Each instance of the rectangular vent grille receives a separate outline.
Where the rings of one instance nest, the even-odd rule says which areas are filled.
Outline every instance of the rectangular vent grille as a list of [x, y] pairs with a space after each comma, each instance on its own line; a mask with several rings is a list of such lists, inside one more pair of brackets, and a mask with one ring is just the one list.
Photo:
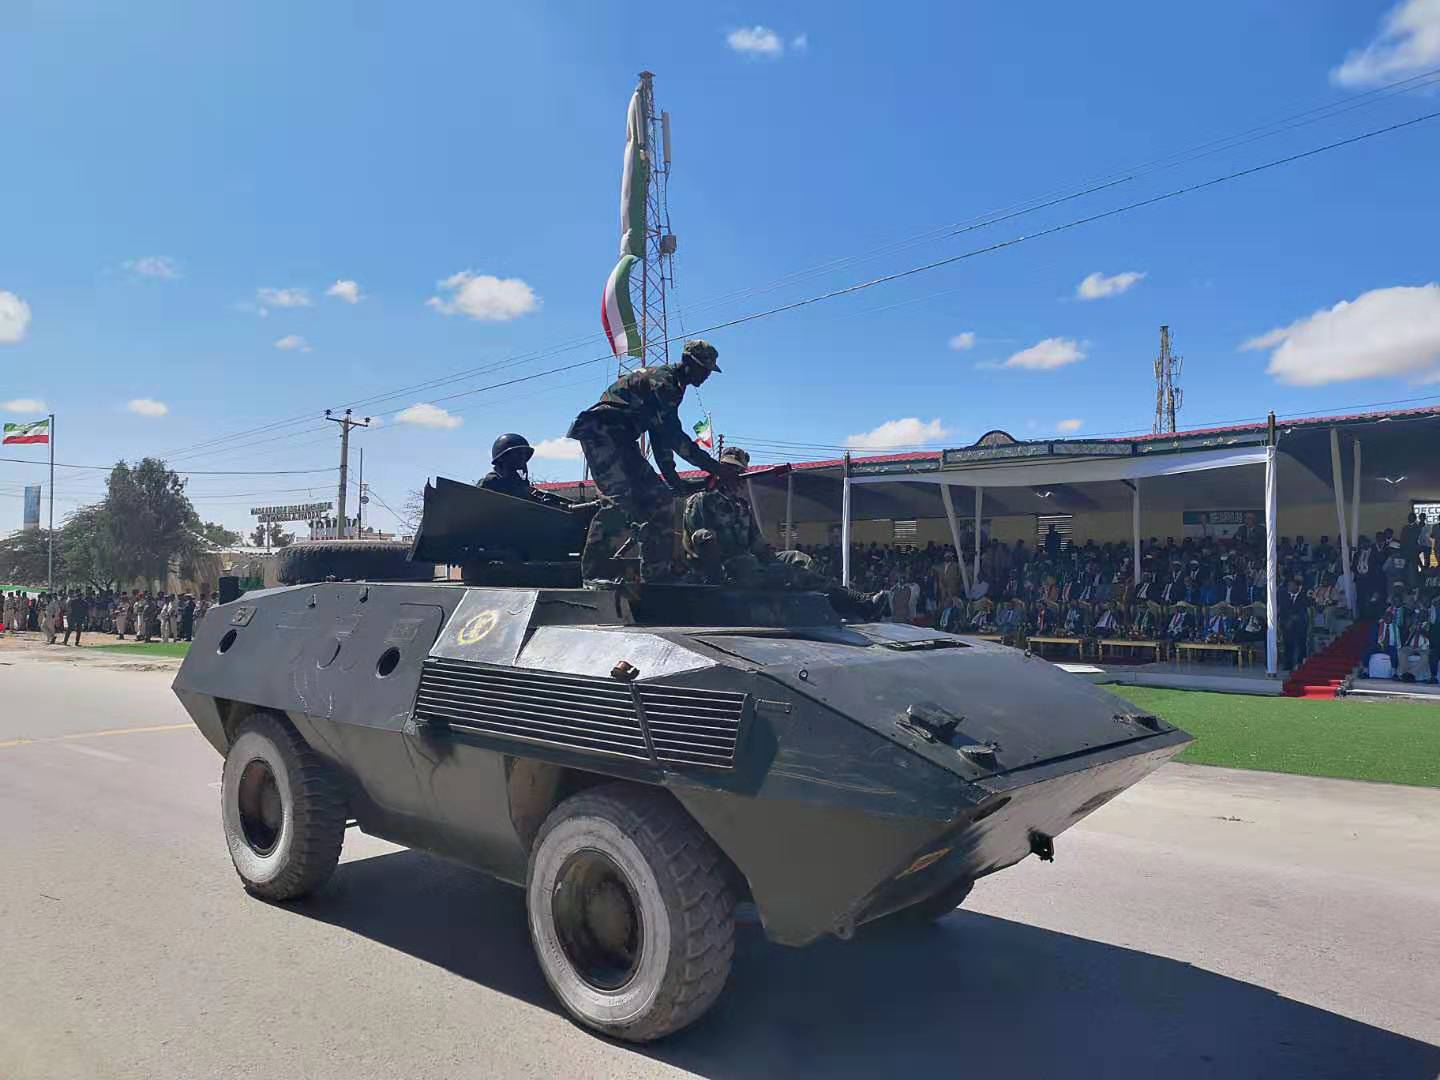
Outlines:
[[668, 764], [733, 768], [746, 694], [655, 685], [637, 686], [651, 740], [648, 748], [630, 686], [610, 679], [478, 666], [469, 662], [432, 658], [424, 663], [415, 709], [415, 720], [497, 737], [603, 755]]
[[657, 759], [665, 763], [702, 765], [733, 768], [740, 724], [743, 715], [746, 695], [740, 693], [658, 685], [640, 685], [638, 691]]

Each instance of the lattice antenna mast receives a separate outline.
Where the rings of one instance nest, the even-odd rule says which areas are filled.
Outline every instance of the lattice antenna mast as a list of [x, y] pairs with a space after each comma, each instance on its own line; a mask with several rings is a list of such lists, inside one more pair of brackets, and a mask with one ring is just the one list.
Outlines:
[[[668, 182], [671, 165], [670, 114], [655, 109], [653, 72], [640, 72], [646, 143], [645, 151], [649, 164], [646, 195], [646, 231], [642, 273], [639, 278], [640, 297], [631, 297], [639, 318], [645, 365], [652, 366], [669, 362], [667, 289], [674, 287], [673, 269], [676, 239], [671, 229], [668, 207]], [[622, 354], [620, 358], [620, 372], [637, 366], [637, 358]]]
[[1160, 352], [1154, 363], [1154, 371], [1156, 383], [1156, 394], [1153, 433], [1173, 433], [1177, 431], [1177, 414], [1183, 403], [1183, 392], [1177, 383], [1183, 366], [1183, 358], [1172, 353], [1169, 326], [1163, 324], [1160, 329]]

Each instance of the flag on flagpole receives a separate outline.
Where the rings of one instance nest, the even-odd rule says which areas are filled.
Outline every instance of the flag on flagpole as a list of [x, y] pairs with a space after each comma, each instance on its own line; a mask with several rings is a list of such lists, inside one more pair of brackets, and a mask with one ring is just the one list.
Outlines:
[[708, 451], [713, 451], [714, 445], [712, 424], [710, 416], [706, 415], [702, 420], [696, 422], [693, 426], [696, 438], [696, 443]]
[[641, 261], [635, 255], [625, 254], [620, 259], [606, 283], [602, 300], [602, 323], [613, 352], [617, 357], [626, 354], [641, 358], [644, 354], [644, 349], [631, 298], [631, 273]]
[[4, 445], [21, 444], [48, 444], [50, 440], [50, 423], [48, 419], [25, 423], [3, 423], [3, 438], [0, 443]]
[[627, 135], [622, 174], [621, 203], [621, 254], [643, 256], [645, 252], [646, 224], [646, 200], [650, 167], [645, 145], [646, 131], [642, 86], [637, 86], [632, 96], [627, 113]]

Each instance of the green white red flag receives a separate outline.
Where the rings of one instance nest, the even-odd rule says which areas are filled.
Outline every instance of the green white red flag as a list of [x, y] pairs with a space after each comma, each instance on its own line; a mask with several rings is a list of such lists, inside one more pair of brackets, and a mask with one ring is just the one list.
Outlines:
[[634, 269], [642, 263], [635, 255], [623, 254], [606, 283], [602, 300], [602, 324], [615, 356], [627, 354], [638, 357], [645, 355], [631, 297], [631, 276]]
[[693, 426], [696, 443], [708, 451], [713, 451], [714, 445], [713, 432], [711, 419], [708, 414], [701, 420], [696, 422]]
[[3, 423], [3, 438], [0, 443], [4, 445], [21, 444], [48, 444], [50, 440], [50, 423], [49, 419], [25, 423]]

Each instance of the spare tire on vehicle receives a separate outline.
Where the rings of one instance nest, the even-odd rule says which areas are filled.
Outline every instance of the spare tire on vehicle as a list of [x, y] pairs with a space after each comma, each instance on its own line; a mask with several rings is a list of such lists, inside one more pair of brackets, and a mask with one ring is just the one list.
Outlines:
[[277, 576], [282, 583], [288, 585], [313, 583], [327, 580], [428, 581], [434, 577], [435, 564], [428, 562], [413, 562], [409, 559], [411, 544], [402, 541], [364, 540], [310, 541], [293, 543], [278, 552]]

